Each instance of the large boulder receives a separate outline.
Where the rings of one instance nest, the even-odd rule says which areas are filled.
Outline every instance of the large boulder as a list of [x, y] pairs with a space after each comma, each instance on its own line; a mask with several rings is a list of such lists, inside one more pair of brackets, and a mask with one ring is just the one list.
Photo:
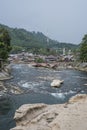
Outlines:
[[87, 130], [87, 94], [85, 95], [80, 95], [82, 94], [75, 96], [70, 99], [69, 102], [68, 102], [64, 104], [53, 105], [39, 104], [27, 104], [23, 105], [17, 110], [16, 111], [14, 118], [16, 122], [16, 127], [10, 130]]
[[63, 80], [55, 79], [57, 80], [53, 80], [53, 82], [51, 84], [52, 87], [60, 87], [60, 85], [65, 81]]

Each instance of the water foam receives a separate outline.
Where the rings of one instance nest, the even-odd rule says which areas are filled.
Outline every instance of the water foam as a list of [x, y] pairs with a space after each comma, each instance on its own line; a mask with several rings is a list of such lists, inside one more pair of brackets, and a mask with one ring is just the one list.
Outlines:
[[51, 95], [57, 98], [61, 99], [65, 99], [67, 95], [73, 94], [77, 92], [70, 90], [71, 91], [67, 92], [61, 93], [63, 92], [55, 93], [51, 93]]
[[57, 98], [64, 99], [65, 97], [64, 93], [51, 93], [51, 95]]

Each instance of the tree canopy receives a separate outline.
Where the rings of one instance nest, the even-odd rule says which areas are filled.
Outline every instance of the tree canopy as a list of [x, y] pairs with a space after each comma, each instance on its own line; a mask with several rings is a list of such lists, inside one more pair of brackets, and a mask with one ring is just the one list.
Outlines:
[[80, 52], [80, 60], [83, 62], [87, 62], [87, 34], [85, 35], [84, 36], [81, 43]]
[[0, 58], [4, 60], [6, 60], [8, 57], [8, 55], [11, 49], [11, 47], [10, 43], [11, 39], [7, 30], [3, 28], [1, 29], [0, 30]]

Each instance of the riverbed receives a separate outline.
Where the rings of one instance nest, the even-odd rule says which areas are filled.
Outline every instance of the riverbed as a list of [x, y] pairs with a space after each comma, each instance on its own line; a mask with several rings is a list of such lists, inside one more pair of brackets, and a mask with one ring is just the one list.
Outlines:
[[[77, 94], [78, 93], [87, 93], [87, 86], [84, 84], [87, 84], [87, 72], [83, 72], [75, 70], [67, 69], [69, 70], [64, 69], [60, 70], [56, 70], [45, 68], [35, 68], [29, 65], [21, 64], [15, 64], [11, 65], [12, 70], [11, 75], [15, 78], [5, 81], [5, 85], [7, 86], [11, 85], [15, 86], [19, 86], [24, 92], [23, 94], [17, 95], [12, 94], [4, 95], [2, 100], [0, 102], [0, 130], [9, 130], [10, 128], [15, 126], [15, 121], [13, 121], [13, 118], [15, 110], [23, 104], [36, 103], [56, 104], [67, 102], [70, 97]], [[65, 80], [64, 81], [60, 88], [54, 88], [50, 86], [51, 82], [55, 79]]]

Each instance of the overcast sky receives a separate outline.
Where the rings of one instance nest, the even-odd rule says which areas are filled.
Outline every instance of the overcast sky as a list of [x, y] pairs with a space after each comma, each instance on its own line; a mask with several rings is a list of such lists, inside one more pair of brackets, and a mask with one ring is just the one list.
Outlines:
[[11, 27], [24, 28], [30, 31], [38, 31], [42, 32], [46, 35], [52, 39], [57, 40], [61, 42], [68, 42], [76, 44], [80, 43], [82, 38], [87, 32], [87, 0], [0, 0], [0, 23], [3, 24], [7, 25]]

